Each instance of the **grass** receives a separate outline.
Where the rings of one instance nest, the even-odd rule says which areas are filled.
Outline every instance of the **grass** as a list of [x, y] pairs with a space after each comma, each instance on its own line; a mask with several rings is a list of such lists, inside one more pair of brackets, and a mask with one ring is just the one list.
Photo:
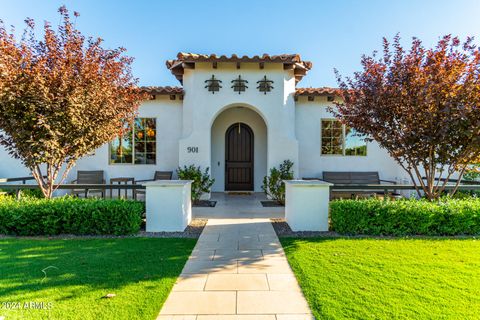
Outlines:
[[473, 239], [382, 239], [322, 238], [306, 239], [282, 238], [281, 241], [294, 272], [314, 314], [317, 319], [478, 319], [480, 307], [480, 241]]
[[[32, 240], [7, 238], [0, 240], [0, 318], [5, 315], [5, 320], [20, 319], [155, 319], [196, 242], [194, 239], [129, 238], [50, 240]], [[39, 304], [40, 309], [25, 308], [31, 302], [44, 303], [43, 307]], [[109, 293], [117, 294], [112, 298], [101, 298]], [[8, 306], [5, 302], [14, 302]]]

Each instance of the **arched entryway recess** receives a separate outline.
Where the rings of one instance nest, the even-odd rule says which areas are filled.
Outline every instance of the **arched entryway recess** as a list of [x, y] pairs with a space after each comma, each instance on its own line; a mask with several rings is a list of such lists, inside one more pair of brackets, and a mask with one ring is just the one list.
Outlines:
[[211, 191], [217, 192], [230, 191], [250, 191], [261, 192], [261, 187], [263, 178], [267, 173], [267, 126], [261, 115], [257, 111], [245, 106], [230, 106], [220, 112], [212, 123], [211, 132], [211, 163], [212, 177], [216, 179]]

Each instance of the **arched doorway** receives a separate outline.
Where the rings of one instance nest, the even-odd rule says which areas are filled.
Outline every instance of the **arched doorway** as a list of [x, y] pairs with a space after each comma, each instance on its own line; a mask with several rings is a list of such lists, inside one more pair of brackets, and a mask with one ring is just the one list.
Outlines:
[[[264, 176], [267, 175], [267, 170], [268, 134], [267, 125], [260, 113], [252, 107], [240, 105], [233, 105], [225, 108], [216, 116], [211, 125], [211, 174], [215, 181], [212, 187], [212, 192], [234, 191], [227, 188], [226, 165], [227, 147], [227, 132], [231, 127], [236, 128], [238, 133], [238, 123], [243, 124], [249, 128], [251, 133], [251, 137], [253, 141], [251, 145], [252, 150], [251, 154], [252, 158], [252, 171], [253, 189], [251, 186], [249, 191], [262, 192], [262, 185]], [[247, 186], [243, 186], [237, 191], [248, 191]], [[245, 130], [241, 128], [241, 133]]]
[[252, 130], [247, 124], [238, 122], [239, 123], [232, 124], [227, 130], [225, 136], [225, 191], [254, 191], [254, 135]]

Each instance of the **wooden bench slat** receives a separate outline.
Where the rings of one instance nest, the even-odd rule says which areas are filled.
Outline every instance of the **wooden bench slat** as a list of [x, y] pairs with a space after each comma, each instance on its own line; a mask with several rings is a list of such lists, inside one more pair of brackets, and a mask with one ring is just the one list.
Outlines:
[[323, 180], [329, 182], [336, 184], [380, 184], [379, 173], [377, 172], [323, 172]]
[[79, 170], [81, 171], [77, 171], [77, 179], [76, 183], [79, 184], [103, 184], [105, 183], [104, 178], [104, 171], [102, 170], [89, 171], [85, 171]]
[[[378, 172], [362, 172], [358, 171], [352, 172], [342, 172], [324, 171], [323, 174], [323, 180], [334, 184], [353, 185], [363, 185], [374, 184], [378, 185], [382, 183], [381, 182]], [[372, 190], [357, 190], [353, 191], [333, 191], [337, 194], [345, 196], [347, 198], [351, 198], [355, 195], [363, 195], [372, 193], [374, 194], [379, 192]]]

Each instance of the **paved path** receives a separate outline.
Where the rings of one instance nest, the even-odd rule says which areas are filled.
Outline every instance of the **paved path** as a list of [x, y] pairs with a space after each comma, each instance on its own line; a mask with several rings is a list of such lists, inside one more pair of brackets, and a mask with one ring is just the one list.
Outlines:
[[177, 282], [173, 288], [159, 315], [158, 320], [182, 319], [187, 320], [314, 320], [306, 301], [290, 268], [280, 243], [274, 231], [269, 219], [210, 219], [199, 239]]
[[268, 200], [264, 193], [255, 193], [248, 195], [232, 195], [222, 192], [221, 193], [215, 192], [211, 194], [211, 200], [217, 201], [215, 207], [192, 207], [192, 215], [196, 218], [218, 219], [219, 218], [284, 218], [284, 207], [262, 207], [260, 201]]

